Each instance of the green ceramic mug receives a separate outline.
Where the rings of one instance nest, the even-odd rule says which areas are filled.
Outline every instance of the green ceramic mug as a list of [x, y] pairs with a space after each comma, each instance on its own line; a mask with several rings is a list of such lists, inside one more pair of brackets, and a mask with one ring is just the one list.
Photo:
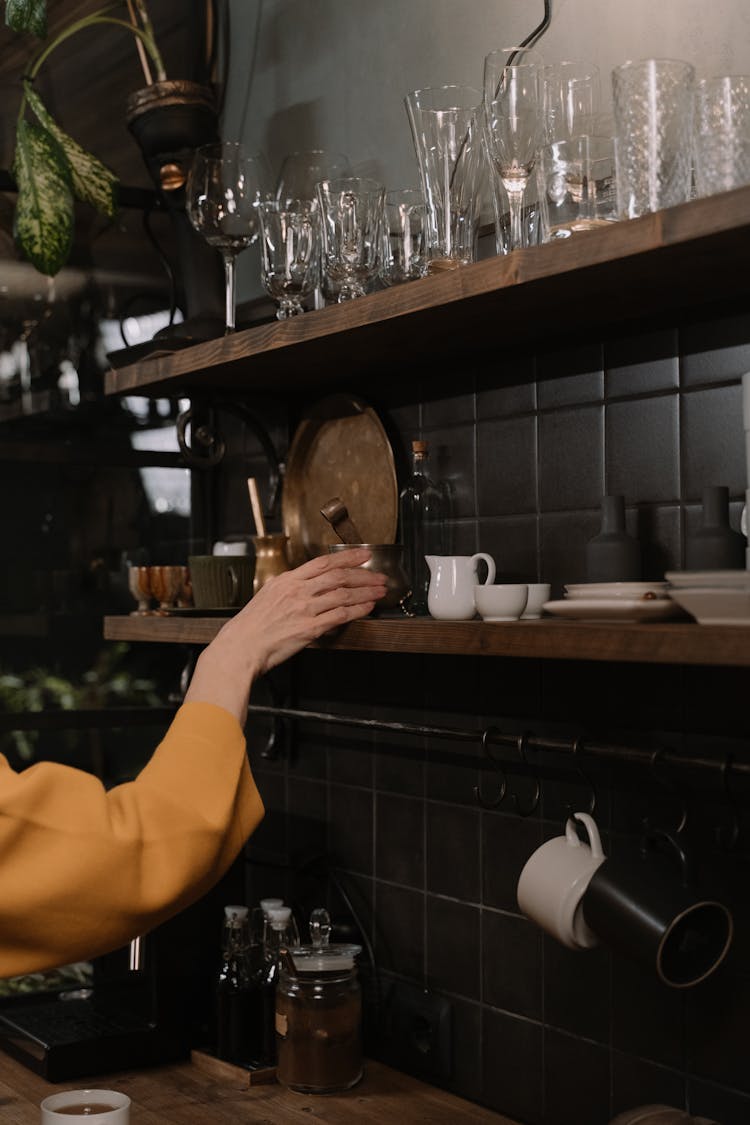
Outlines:
[[238, 608], [246, 603], [252, 595], [253, 575], [253, 560], [246, 556], [224, 556], [205, 555], [188, 557], [188, 564], [191, 580], [195, 607], [205, 609]]

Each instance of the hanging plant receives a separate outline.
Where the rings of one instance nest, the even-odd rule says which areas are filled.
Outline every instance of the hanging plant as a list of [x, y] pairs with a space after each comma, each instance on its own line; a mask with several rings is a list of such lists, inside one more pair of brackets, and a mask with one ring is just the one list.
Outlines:
[[[14, 222], [14, 236], [21, 253], [42, 273], [53, 277], [68, 260], [73, 242], [76, 199], [88, 204], [111, 220], [117, 212], [117, 176], [66, 133], [49, 113], [35, 85], [36, 76], [52, 52], [73, 35], [93, 26], [106, 25], [121, 27], [135, 36], [153, 63], [159, 82], [166, 76], [144, 0], [126, 0], [129, 20], [111, 14], [125, 6], [117, 2], [75, 21], [63, 29], [33, 57], [22, 80], [23, 92], [16, 128], [16, 144], [13, 171], [18, 186]], [[46, 0], [5, 0], [5, 22], [12, 30], [42, 37], [46, 35]]]

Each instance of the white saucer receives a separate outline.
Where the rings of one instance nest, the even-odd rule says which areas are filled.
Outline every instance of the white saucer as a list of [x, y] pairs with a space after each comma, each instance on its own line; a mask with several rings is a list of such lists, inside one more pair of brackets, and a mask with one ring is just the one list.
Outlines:
[[543, 609], [550, 614], [582, 620], [639, 621], [661, 620], [682, 616], [681, 608], [670, 598], [660, 597], [645, 600], [641, 598], [633, 599], [618, 598], [608, 599], [598, 597], [589, 599], [578, 598], [546, 602]]
[[652, 599], [656, 597], [668, 597], [668, 583], [664, 581], [645, 582], [637, 581], [624, 581], [620, 582], [565, 584], [566, 597], [570, 599], [619, 599], [634, 600], [640, 598]]

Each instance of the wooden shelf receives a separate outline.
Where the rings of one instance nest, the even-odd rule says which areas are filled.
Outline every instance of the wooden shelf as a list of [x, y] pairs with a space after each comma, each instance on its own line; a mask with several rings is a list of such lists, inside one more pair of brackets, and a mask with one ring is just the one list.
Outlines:
[[[519, 658], [700, 665], [750, 666], [750, 626], [703, 626], [690, 622], [634, 624], [614, 624], [602, 622], [575, 622], [547, 619], [526, 622], [490, 623], [479, 621], [445, 622], [428, 619], [370, 618], [350, 625], [316, 645], [322, 649], [443, 655], [495, 656]], [[212, 640], [227, 618], [130, 617], [105, 617], [104, 637], [111, 640], [206, 644]]]
[[379, 387], [403, 383], [407, 361], [418, 372], [430, 361], [497, 347], [498, 331], [510, 331], [513, 344], [550, 335], [555, 337], [706, 301], [750, 295], [750, 186], [578, 235], [560, 243], [534, 247], [375, 293], [344, 305], [333, 306], [154, 357], [106, 373], [106, 394], [175, 394], [240, 389], [279, 392], [348, 384], [374, 374]]

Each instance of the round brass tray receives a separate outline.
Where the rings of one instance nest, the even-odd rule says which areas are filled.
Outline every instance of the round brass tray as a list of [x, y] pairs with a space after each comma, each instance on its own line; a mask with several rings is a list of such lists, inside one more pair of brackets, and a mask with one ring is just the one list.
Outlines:
[[319, 509], [331, 498], [338, 496], [346, 506], [350, 516], [365, 542], [386, 544], [395, 542], [398, 518], [398, 488], [392, 448], [382, 424], [373, 408], [356, 397], [342, 393], [323, 398], [309, 410], [295, 432], [289, 452], [282, 494], [282, 519], [290, 564], [296, 566], [324, 552], [328, 545], [340, 541]]

